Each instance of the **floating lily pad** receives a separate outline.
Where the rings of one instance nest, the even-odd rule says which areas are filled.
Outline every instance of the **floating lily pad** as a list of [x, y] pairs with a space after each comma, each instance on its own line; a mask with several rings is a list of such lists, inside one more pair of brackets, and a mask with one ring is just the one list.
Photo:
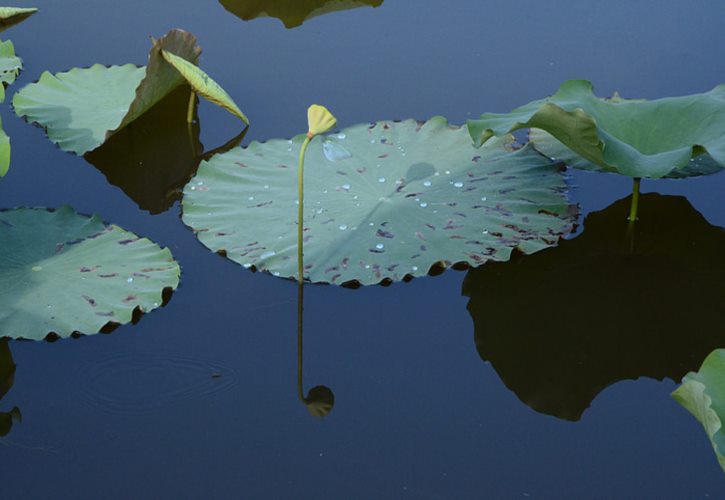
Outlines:
[[[532, 102], [507, 114], [483, 114], [479, 120], [470, 120], [468, 126], [472, 137], [477, 144], [485, 143], [490, 137], [503, 135], [522, 128], [537, 128], [545, 130], [563, 144], [570, 152], [553, 145], [545, 137], [534, 138], [547, 155], [560, 157], [575, 167], [609, 171], [637, 178], [683, 177], [689, 175], [704, 175], [725, 167], [725, 85], [721, 85], [706, 93], [648, 101], [639, 99], [623, 99], [618, 96], [608, 99], [596, 98], [590, 82], [579, 80], [564, 82], [554, 96]], [[583, 160], [571, 159], [579, 155]]]
[[5, 86], [13, 83], [22, 68], [22, 62], [20, 58], [16, 56], [13, 43], [9, 40], [0, 42], [0, 83], [4, 84], [0, 86], [0, 102], [3, 102], [5, 98]]
[[96, 333], [106, 326], [131, 322], [135, 311], [147, 312], [161, 306], [163, 291], [178, 287], [180, 269], [168, 250], [113, 225], [106, 225], [97, 217], [78, 216], [69, 206], [53, 211], [38, 209], [20, 209], [0, 211], [0, 265], [0, 337], [40, 340], [52, 333], [65, 338], [76, 332], [88, 334]]
[[722, 299], [725, 295], [725, 230], [710, 224], [682, 197], [643, 194], [639, 201], [643, 216], [630, 233], [623, 222], [628, 214], [630, 197], [620, 200], [602, 211], [592, 213], [584, 220], [584, 232], [574, 239], [562, 241], [559, 246], [528, 256], [517, 256], [508, 264], [491, 263], [470, 271], [464, 281], [463, 294], [469, 297], [468, 309], [474, 324], [476, 347], [482, 359], [491, 363], [503, 382], [526, 404], [536, 411], [569, 420], [578, 420], [599, 393], [618, 381], [648, 377], [660, 380], [669, 378], [678, 383], [688, 371], [696, 369], [713, 349], [725, 345], [725, 331], [718, 327], [722, 322]]
[[246, 21], [256, 18], [269, 16], [277, 18], [283, 22], [286, 28], [293, 28], [301, 25], [308, 19], [333, 12], [368, 6], [376, 7], [381, 6], [384, 0], [219, 0], [225, 9], [240, 18]]
[[[102, 146], [86, 154], [84, 158], [105, 174], [110, 183], [121, 188], [142, 209], [156, 215], [167, 210], [181, 197], [182, 188], [193, 176], [202, 158], [216, 150], [205, 153], [199, 139], [200, 127], [198, 120], [187, 124], [187, 107], [190, 91], [188, 85], [181, 85], [144, 114], [108, 139]], [[238, 145], [243, 136], [244, 132], [219, 149], [226, 151]]]
[[703, 426], [711, 442], [721, 467], [725, 470], [725, 432], [722, 422], [725, 417], [725, 349], [717, 349], [706, 358], [698, 372], [692, 372], [687, 374], [682, 381], [682, 385], [671, 394], [675, 400], [687, 409]]
[[67, 72], [55, 74], [43, 73], [39, 81], [25, 87], [14, 96], [13, 103], [17, 114], [46, 128], [49, 138], [62, 149], [81, 155], [98, 147], [110, 137], [141, 116], [177, 87], [186, 81], [184, 75], [163, 59], [162, 50], [196, 64], [201, 51], [194, 36], [180, 30], [172, 30], [162, 38], [155, 41], [150, 53], [148, 66], [139, 68], [131, 64], [107, 67], [98, 64], [88, 68], [75, 68]]
[[[356, 125], [332, 135], [313, 139], [307, 152], [305, 172], [305, 257], [306, 277], [313, 282], [370, 284], [424, 275], [437, 262], [479, 264], [492, 260], [506, 261], [515, 247], [528, 254], [554, 244], [573, 227], [572, 207], [566, 202], [566, 185], [558, 166], [528, 147], [512, 152], [510, 138], [493, 141], [480, 150], [474, 149], [464, 128], [450, 126], [444, 118], [436, 117], [422, 124], [413, 120]], [[203, 245], [247, 267], [264, 270], [281, 277], [297, 277], [297, 159], [304, 135], [292, 139], [256, 143], [217, 156], [201, 164], [196, 177], [184, 190], [183, 221], [195, 230]]]

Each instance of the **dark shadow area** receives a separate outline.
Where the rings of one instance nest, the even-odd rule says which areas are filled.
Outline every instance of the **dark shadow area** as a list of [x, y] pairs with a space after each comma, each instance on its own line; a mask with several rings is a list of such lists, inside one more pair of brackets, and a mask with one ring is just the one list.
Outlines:
[[203, 146], [199, 140], [200, 126], [195, 112], [193, 124], [186, 121], [191, 89], [184, 84], [175, 90], [136, 120], [113, 135], [101, 146], [83, 157], [102, 172], [110, 183], [120, 188], [142, 209], [154, 214], [165, 212], [181, 197], [183, 188], [194, 175], [202, 159], [235, 147], [241, 142], [246, 130], [223, 146], [203, 154]]
[[219, 0], [225, 9], [243, 20], [248, 21], [260, 17], [273, 17], [281, 20], [287, 29], [301, 26], [306, 20], [333, 12], [352, 9], [366, 6], [379, 7], [385, 0]]
[[649, 194], [641, 195], [639, 222], [628, 230], [629, 196], [586, 218], [582, 235], [530, 256], [515, 255], [509, 263], [491, 263], [469, 271], [463, 285], [463, 294], [469, 297], [468, 309], [474, 322], [476, 348], [484, 361], [489, 361], [507, 387], [533, 410], [575, 422], [603, 389], [621, 380], [648, 377], [661, 380], [667, 377], [678, 383], [688, 371], [697, 370], [706, 356], [716, 348], [725, 346], [725, 329], [722, 325], [722, 302], [725, 295], [725, 229], [710, 225], [684, 197]]
[[[0, 340], [0, 401], [13, 386], [16, 366], [13, 360], [8, 344], [8, 340]], [[4, 412], [0, 411], [0, 437], [6, 436], [10, 431], [14, 422], [20, 422], [22, 417], [19, 409], [15, 407], [8, 412]]]

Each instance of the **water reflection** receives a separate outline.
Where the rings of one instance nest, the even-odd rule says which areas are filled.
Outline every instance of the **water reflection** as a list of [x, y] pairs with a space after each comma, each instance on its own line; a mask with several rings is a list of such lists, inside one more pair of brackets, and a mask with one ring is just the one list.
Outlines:
[[[0, 340], [0, 401], [4, 397], [11, 388], [14, 382], [14, 377], [16, 366], [13, 360], [9, 347], [7, 338]], [[0, 437], [6, 436], [10, 431], [14, 421], [21, 421], [21, 415], [20, 411], [17, 407], [13, 407], [10, 411], [6, 412], [0, 411]]]
[[333, 12], [352, 9], [366, 6], [379, 7], [385, 0], [219, 0], [226, 10], [246, 21], [261, 17], [273, 17], [281, 20], [287, 28], [293, 28], [301, 25], [308, 19]]
[[241, 142], [247, 129], [223, 146], [203, 154], [203, 146], [199, 140], [200, 128], [196, 114], [192, 124], [187, 123], [187, 114], [190, 92], [189, 86], [179, 87], [135, 121], [115, 134], [100, 147], [84, 156], [86, 160], [104, 173], [110, 183], [120, 188], [144, 210], [156, 215], [167, 210], [180, 198], [182, 189], [195, 173], [201, 160], [214, 154], [227, 151]]
[[298, 348], [297, 355], [297, 386], [298, 398], [306, 407], [311, 415], [321, 418], [325, 417], [331, 412], [334, 405], [334, 393], [327, 387], [322, 385], [313, 387], [305, 398], [303, 387], [303, 324], [304, 282], [299, 282], [298, 287], [297, 316], [297, 344]]
[[509, 263], [491, 263], [469, 272], [463, 284], [463, 294], [471, 297], [467, 307], [474, 321], [476, 347], [482, 359], [490, 362], [505, 384], [525, 403], [536, 411], [572, 421], [578, 420], [599, 392], [617, 381], [645, 376], [661, 380], [667, 377], [677, 382], [690, 370], [695, 370], [713, 349], [725, 346], [725, 330], [722, 326], [722, 299], [725, 295], [725, 230], [711, 225], [682, 197], [647, 194], [641, 196], [639, 220], [633, 233], [628, 234], [626, 219], [630, 202], [629, 197], [587, 217], [581, 235], [554, 248], [529, 256], [517, 256]]

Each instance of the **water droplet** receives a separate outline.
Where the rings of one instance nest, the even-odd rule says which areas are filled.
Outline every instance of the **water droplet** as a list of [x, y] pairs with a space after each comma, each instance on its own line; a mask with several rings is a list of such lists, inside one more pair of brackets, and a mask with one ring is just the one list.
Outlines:
[[323, 144], [323, 152], [327, 160], [333, 162], [352, 157], [351, 153], [345, 148], [341, 145], [328, 139]]
[[343, 140], [347, 138], [345, 137], [347, 137], [345, 133], [339, 133], [337, 136], [338, 139]]
[[385, 183], [386, 181], [385, 177], [380, 177], [378, 180], [379, 183]]
[[281, 276], [280, 275], [280, 272], [276, 271], [277, 272], [273, 272], [273, 275], [277, 277]]
[[191, 188], [189, 188], [193, 191], [197, 189], [196, 188], [195, 186], [191, 186]]
[[369, 226], [373, 227], [371, 226], [374, 226], [374, 222], [370, 222], [369, 225]]
[[371, 139], [370, 142], [372, 144], [374, 144], [376, 142], [375, 139]]
[[318, 214], [322, 214], [324, 210], [322, 209], [318, 209], [316, 213]]
[[323, 194], [327, 194], [328, 193], [328, 189], [327, 191], [326, 189], [322, 191]]
[[440, 176], [440, 173], [439, 172], [435, 172], [434, 175], [435, 176]]
[[252, 265], [251, 263], [246, 263], [242, 264], [245, 269], [249, 269]]
[[446, 175], [450, 175], [451, 171], [450, 173], [450, 170], [446, 170], [445, 173]]
[[276, 255], [276, 252], [274, 251], [269, 251], [260, 255], [260, 259], [267, 259], [272, 257]]
[[365, 269], [370, 269], [371, 266], [369, 265], [365, 265]]
[[463, 183], [461, 182], [455, 182], [454, 185], [454, 187], [458, 188], [462, 188], [463, 187]]
[[402, 185], [403, 181], [401, 180], [396, 180], [395, 183], [397, 185]]
[[132, 283], [134, 281], [132, 277], [130, 277], [126, 280], [128, 283]]
[[429, 205], [425, 202], [421, 202], [423, 203], [420, 203], [420, 207], [425, 208]]
[[380, 243], [376, 245], [376, 248], [380, 250], [382, 250], [384, 248], [384, 244]]
[[342, 224], [339, 226], [339, 230], [344, 231], [348, 229], [348, 226], [344, 224]]
[[269, 189], [269, 185], [264, 185], [263, 188], [265, 189]]
[[412, 268], [411, 268], [413, 272], [414, 272], [418, 271], [418, 266], [412, 266]]
[[426, 181], [422, 184], [426, 187], [430, 187], [432, 185], [431, 181]]
[[159, 303], [158, 302], [154, 302], [153, 305], [155, 307], [159, 307]]
[[344, 184], [340, 187], [344, 190], [346, 190], [346, 191], [351, 189], [351, 185], [349, 184]]
[[255, 199], [254, 196], [250, 196], [248, 199], [249, 201], [253, 201]]
[[197, 181], [197, 186], [202, 186], [204, 184], [203, 181], [199, 181], [198, 183]]
[[488, 230], [484, 230], [483, 229], [482, 234], [486, 235], [490, 233], [489, 232]]
[[33, 266], [32, 269], [33, 272], [38, 272], [42, 270], [43, 269], [42, 266]]
[[356, 200], [360, 197], [358, 195], [354, 195], [353, 198], [355, 200]]
[[487, 201], [487, 197], [483, 196], [485, 197], [481, 197], [481, 201]]

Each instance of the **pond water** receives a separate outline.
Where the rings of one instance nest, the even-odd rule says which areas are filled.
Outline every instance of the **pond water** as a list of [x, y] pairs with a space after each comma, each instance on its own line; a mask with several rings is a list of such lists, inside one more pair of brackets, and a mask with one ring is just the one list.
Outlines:
[[[387, 287], [308, 286], [305, 290], [304, 388], [325, 384], [335, 393], [335, 407], [325, 419], [313, 418], [297, 398], [296, 284], [250, 271], [206, 250], [180, 221], [180, 206], [140, 205], [83, 158], [62, 152], [38, 129], [17, 118], [6, 100], [0, 112], [13, 146], [11, 171], [0, 183], [1, 207], [71, 205], [169, 247], [183, 268], [182, 284], [166, 306], [112, 333], [56, 342], [9, 342], [16, 369], [14, 385], [0, 402], [0, 412], [18, 406], [23, 417], [0, 442], [0, 496], [9, 499], [40, 498], [725, 498], [724, 477], [701, 425], [669, 397], [678, 376], [698, 367], [708, 350], [725, 345], [719, 274], [725, 254], [717, 251], [725, 225], [724, 174], [679, 181], [643, 182], [643, 190], [688, 198], [644, 197], [641, 216], [652, 215], [642, 238], [698, 263], [698, 272], [652, 258], [618, 263], [574, 247], [567, 251], [587, 261], [552, 263], [521, 259], [521, 274], [501, 266], [476, 273], [453, 271]], [[517, 2], [397, 0], [316, 17], [291, 30], [272, 17], [243, 21], [216, 2], [62, 2], [38, 0], [40, 12], [1, 35], [12, 40], [26, 67], [8, 95], [39, 78], [41, 72], [102, 64], [145, 63], [150, 39], [178, 26], [195, 34], [204, 50], [200, 65], [227, 89], [253, 123], [242, 142], [293, 136], [305, 130], [307, 105], [320, 102], [333, 110], [341, 127], [368, 121], [445, 116], [456, 125], [485, 111], [503, 112], [554, 92], [566, 78], [593, 80], [598, 95], [651, 98], [704, 92], [725, 81], [722, 1], [703, 0], [694, 8], [676, 0]], [[581, 220], [629, 194], [632, 184], [627, 177], [571, 171], [572, 201], [581, 205]], [[236, 119], [206, 102], [199, 108], [200, 140], [209, 151], [242, 132]], [[591, 238], [608, 238], [605, 216], [624, 209], [616, 207], [591, 221]], [[106, 173], [112, 181], [123, 185], [123, 173]]]

